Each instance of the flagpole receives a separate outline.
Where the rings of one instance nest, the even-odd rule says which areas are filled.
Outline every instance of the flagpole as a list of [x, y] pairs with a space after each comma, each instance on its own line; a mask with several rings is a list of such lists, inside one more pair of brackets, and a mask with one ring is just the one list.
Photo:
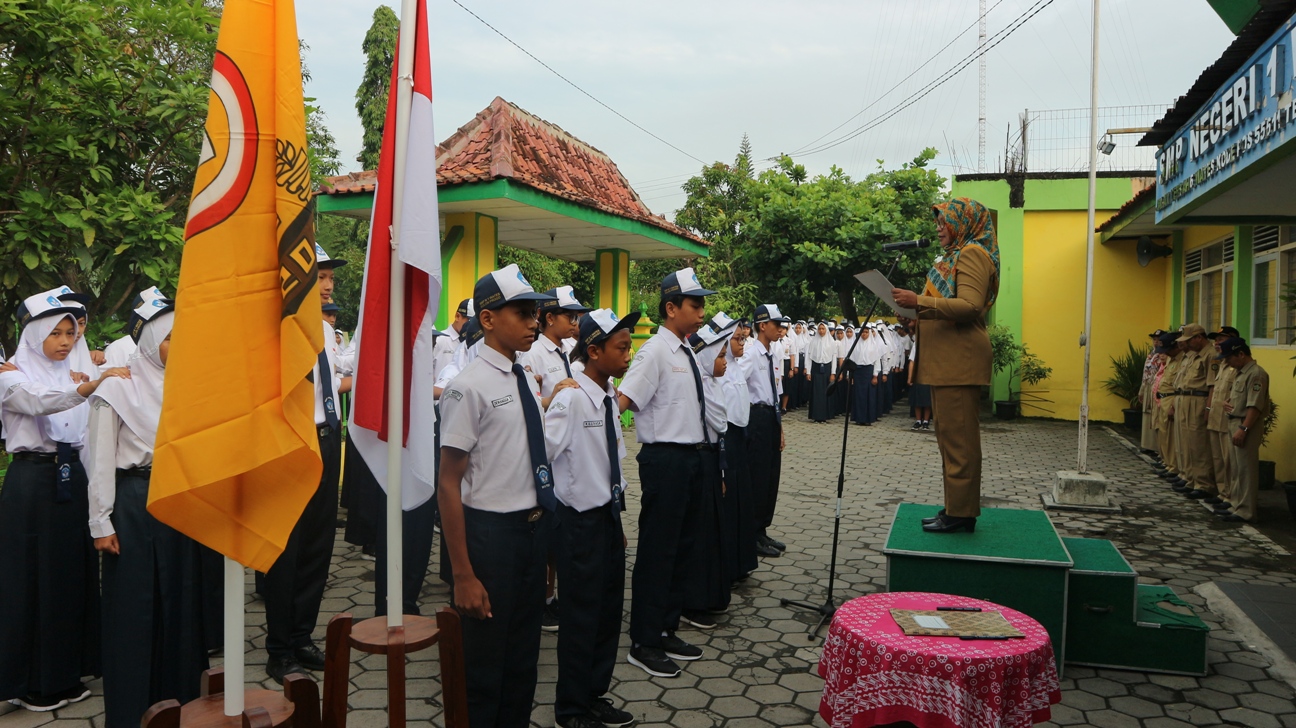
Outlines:
[[224, 716], [231, 717], [242, 715], [245, 705], [245, 616], [244, 612], [245, 578], [243, 565], [225, 556], [224, 566]]
[[410, 113], [412, 101], [414, 52], [416, 39], [417, 0], [403, 0], [399, 35], [397, 69], [397, 88], [390, 90], [397, 94], [394, 163], [389, 311], [388, 431], [387, 504], [387, 623], [389, 627], [400, 627], [403, 621], [402, 575], [403, 571], [402, 503], [402, 475], [401, 452], [404, 441], [404, 392], [406, 335], [405, 330], [405, 264], [398, 258]]

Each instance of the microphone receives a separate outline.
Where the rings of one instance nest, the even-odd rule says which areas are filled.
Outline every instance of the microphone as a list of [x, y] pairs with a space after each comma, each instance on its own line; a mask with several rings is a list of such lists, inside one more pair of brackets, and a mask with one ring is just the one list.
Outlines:
[[930, 246], [930, 240], [923, 238], [897, 242], [883, 244], [880, 251], [885, 252], [918, 248], [924, 248]]

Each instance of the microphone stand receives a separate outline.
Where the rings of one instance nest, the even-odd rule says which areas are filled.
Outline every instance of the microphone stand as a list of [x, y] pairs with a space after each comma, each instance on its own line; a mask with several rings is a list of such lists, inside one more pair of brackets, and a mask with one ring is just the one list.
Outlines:
[[[862, 337], [856, 336], [854, 341], [843, 360], [842, 377], [829, 388], [829, 395], [833, 394], [836, 387], [841, 386], [845, 381], [847, 403], [845, 412], [835, 508], [833, 536], [826, 599], [822, 605], [784, 598], [779, 601], [782, 606], [799, 608], [819, 613], [821, 618], [807, 634], [807, 639], [813, 642], [824, 624], [834, 616], [837, 610], [834, 595], [837, 559], [841, 520], [847, 446], [853, 403], [851, 388], [856, 368], [850, 358]], [[887, 273], [887, 280], [891, 278], [903, 253], [898, 253]], [[865, 322], [871, 319], [880, 299], [875, 299], [865, 318]]]

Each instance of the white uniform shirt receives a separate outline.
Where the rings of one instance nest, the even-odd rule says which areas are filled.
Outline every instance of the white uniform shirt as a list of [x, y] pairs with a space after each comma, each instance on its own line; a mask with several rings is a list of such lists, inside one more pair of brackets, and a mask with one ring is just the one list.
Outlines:
[[620, 386], [620, 392], [631, 400], [636, 408], [635, 425], [637, 439], [641, 444], [660, 443], [695, 444], [705, 442], [697, 390], [689, 360], [693, 355], [692, 350], [665, 326], [661, 326], [656, 334], [640, 349]]
[[[338, 404], [338, 390], [341, 385], [341, 377], [338, 373], [338, 347], [333, 327], [326, 322], [321, 322], [324, 330], [324, 349], [330, 370], [326, 375], [333, 380], [333, 394], [335, 411], [340, 419], [341, 415], [340, 408]], [[315, 421], [318, 426], [326, 424], [326, 417], [323, 403], [322, 380], [318, 360], [313, 370], [314, 388], [314, 409]]]
[[747, 383], [747, 377], [748, 361], [744, 353], [744, 357], [730, 360], [725, 376], [720, 380], [726, 406], [726, 414], [728, 423], [738, 427], [746, 427], [750, 417], [750, 395]]
[[791, 368], [799, 368], [799, 357], [803, 349], [803, 345], [799, 336], [793, 333], [785, 337], [782, 342], [784, 347], [785, 359], [789, 361]]
[[[444, 332], [444, 336], [437, 337], [433, 352], [433, 367], [437, 374], [439, 383], [441, 375], [452, 363], [456, 352], [460, 347], [459, 333], [451, 327]], [[437, 382], [436, 386], [444, 386]]]
[[116, 485], [116, 470], [152, 466], [153, 450], [128, 427], [108, 402], [96, 399], [89, 416], [89, 433], [86, 453], [87, 459], [82, 461], [88, 475], [89, 525], [92, 538], [103, 538], [114, 534], [115, 530], [110, 520], [115, 505]]
[[[520, 394], [517, 380], [512, 370], [513, 363], [496, 350], [484, 345], [478, 354], [454, 379], [442, 394], [441, 444], [468, 453], [469, 463], [461, 484], [462, 505], [479, 510], [506, 513], [536, 508], [537, 501], [524, 417], [520, 395], [536, 396], [532, 391]], [[534, 405], [540, 409], [538, 398]]]
[[[606, 401], [611, 400], [619, 463], [623, 463], [626, 453], [616, 401], [616, 391], [610, 382], [604, 391], [586, 375], [579, 373], [572, 377], [581, 386], [562, 390], [556, 394], [544, 416], [546, 451], [552, 464], [555, 495], [560, 502], [580, 512], [584, 512], [606, 505], [612, 498], [611, 470], [606, 437]], [[619, 486], [626, 487], [623, 475]]]
[[570, 362], [565, 363], [561, 344], [556, 344], [541, 333], [529, 350], [518, 359], [529, 368], [531, 374], [541, 377], [540, 390], [542, 398], [552, 396], [554, 388], [557, 384], [568, 377], [568, 369]]
[[[46, 437], [36, 417], [51, 415], [66, 411], [85, 402], [85, 398], [77, 394], [76, 385], [69, 380], [66, 386], [52, 387], [25, 380], [11, 384], [7, 390], [0, 391], [0, 416], [3, 420], [7, 451], [11, 453], [27, 451], [54, 454], [58, 448], [55, 441]], [[85, 444], [84, 435], [80, 442], [72, 444], [75, 449], [81, 449]], [[19, 377], [21, 372], [10, 372], [8, 377]]]
[[720, 436], [727, 432], [728, 424], [727, 405], [723, 391], [723, 380], [728, 377], [728, 368], [724, 377], [717, 378], [714, 376], [716, 357], [723, 354], [723, 346], [727, 346], [727, 342], [722, 345], [706, 346], [697, 357], [703, 384], [703, 392], [706, 405], [706, 417], [709, 435], [712, 442], [718, 442]]
[[[745, 371], [750, 405], [761, 404], [777, 406], [779, 397], [782, 392], [782, 379], [777, 357], [777, 350], [767, 351], [764, 344], [757, 338], [750, 338], [747, 342], [744, 358], [746, 360]], [[770, 370], [771, 363], [774, 367], [774, 392], [771, 391]]]
[[101, 373], [111, 368], [128, 366], [130, 358], [137, 352], [137, 345], [130, 336], [124, 336], [112, 342], [104, 349], [105, 363], [99, 367]]
[[339, 376], [354, 376], [358, 354], [356, 340], [354, 336], [346, 342], [337, 352], [337, 368]]

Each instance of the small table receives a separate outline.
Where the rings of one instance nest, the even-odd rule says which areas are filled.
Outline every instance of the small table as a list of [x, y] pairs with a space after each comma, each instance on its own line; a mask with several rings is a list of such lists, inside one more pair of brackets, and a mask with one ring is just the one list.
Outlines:
[[[1049, 635], [1037, 621], [1019, 612], [983, 600], [924, 592], [893, 592], [868, 595], [848, 601], [836, 613], [826, 637], [818, 670], [825, 683], [819, 714], [832, 728], [858, 728], [907, 721], [921, 728], [1021, 728], [1051, 719], [1050, 706], [1060, 701], [1059, 680]], [[954, 637], [906, 636], [890, 615], [890, 608], [932, 610], [939, 606], [975, 607], [998, 612], [1026, 638], [999, 641], [964, 640]]]

